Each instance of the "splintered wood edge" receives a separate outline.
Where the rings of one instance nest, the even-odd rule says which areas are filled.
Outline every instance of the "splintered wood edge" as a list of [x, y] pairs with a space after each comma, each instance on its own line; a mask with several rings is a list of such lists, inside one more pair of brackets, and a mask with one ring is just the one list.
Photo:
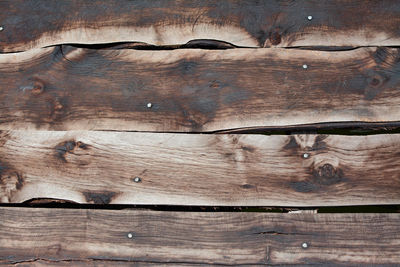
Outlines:
[[[205, 24], [196, 25], [196, 30], [192, 31], [190, 26], [171, 26], [158, 29], [154, 26], [137, 28], [127, 27], [103, 27], [99, 29], [83, 28], [78, 28], [55, 33], [45, 33], [37, 40], [21, 44], [17, 44], [11, 48], [6, 48], [2, 51], [8, 53], [18, 51], [23, 51], [63, 44], [106, 44], [124, 42], [142, 42], [151, 45], [179, 45], [188, 43], [190, 41], [200, 39], [208, 39], [230, 43], [236, 46], [248, 48], [250, 47], [259, 48], [258, 41], [241, 28], [232, 26], [221, 26]], [[356, 31], [343, 33], [337, 33], [333, 36], [327, 32], [318, 32], [308, 33], [306, 38], [296, 40], [295, 42], [288, 43], [282, 42], [278, 45], [272, 47], [285, 48], [307, 46], [342, 46], [346, 47], [350, 46], [354, 47], [365, 46], [396, 46], [400, 44], [400, 37], [393, 38], [384, 32], [376, 32], [372, 34], [367, 30]]]
[[185, 25], [183, 26], [170, 26], [130, 27], [103, 27], [96, 29], [83, 27], [54, 33], [45, 33], [37, 40], [21, 44], [17, 44], [14, 48], [4, 49], [4, 52], [20, 51], [62, 44], [102, 44], [124, 42], [142, 42], [151, 45], [177, 45], [184, 44], [192, 40], [201, 39], [209, 39], [227, 42], [238, 46], [251, 47], [259, 47], [255, 39], [242, 29], [231, 26], [224, 26], [212, 25], [203, 23], [196, 26], [192, 32], [192, 26]]
[[0, 207], [0, 262], [6, 264], [21, 264], [35, 262], [57, 264], [81, 262], [89, 263], [148, 263], [186, 265], [210, 264], [233, 265], [240, 264], [259, 265], [300, 264], [301, 266], [318, 264], [343, 265], [353, 264], [364, 265], [397, 264], [400, 260], [399, 251], [400, 214], [297, 214], [225, 212], [209, 213], [133, 210], [44, 209], [40, 208], [12, 208]]
[[[362, 47], [351, 50], [339, 51], [324, 51], [299, 49], [271, 48], [248, 48], [221, 50], [186, 49], [168, 50], [149, 50], [117, 49], [118, 50], [107, 49], [103, 50], [99, 49], [103, 55], [116, 60], [123, 60], [129, 62], [154, 63], [171, 64], [183, 59], [196, 59], [201, 58], [206, 61], [229, 60], [251, 61], [255, 59], [273, 55], [279, 60], [302, 59], [306, 60], [311, 58], [336, 63], [351, 58], [364, 58], [375, 52], [379, 48], [375, 47]], [[8, 64], [13, 65], [37, 63], [59, 49], [59, 47], [49, 47], [45, 48], [38, 48], [23, 52], [0, 54], [0, 64]], [[91, 49], [83, 48], [74, 48], [69, 51], [62, 53], [64, 57], [72, 62], [83, 54], [87, 53]], [[386, 49], [396, 51], [396, 48], [388, 48]], [[71, 47], [66, 44], [65, 47]]]

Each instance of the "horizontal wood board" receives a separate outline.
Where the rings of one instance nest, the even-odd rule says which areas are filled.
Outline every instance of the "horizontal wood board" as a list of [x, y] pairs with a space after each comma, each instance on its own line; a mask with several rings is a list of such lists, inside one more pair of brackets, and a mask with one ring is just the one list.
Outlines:
[[[400, 6], [397, 0], [312, 0], [308, 1], [206, 0], [121, 1], [79, 0], [0, 0], [0, 265], [21, 266], [137, 266], [238, 266], [398, 266], [400, 242], [399, 214], [340, 213], [336, 214], [295, 213], [153, 211], [106, 204], [154, 205], [199, 206], [224, 206], [224, 210], [238, 206], [311, 207], [361, 205], [400, 205], [400, 134], [360, 136], [318, 135], [272, 135], [239, 134], [274, 129], [282, 130], [341, 126], [389, 127], [400, 124], [400, 30]], [[41, 203], [51, 200], [63, 207], [80, 207], [69, 203], [89, 204], [76, 209], [21, 208], [21, 203]], [[224, 50], [190, 49], [198, 47]]]
[[397, 122], [400, 116], [400, 60], [399, 48], [362, 48], [349, 51], [333, 52], [311, 51], [275, 48], [265, 49], [248, 49], [212, 50], [184, 49], [168, 51], [98, 50], [61, 46], [51, 48], [34, 50], [26, 52], [0, 55], [0, 130], [30, 129], [53, 130], [114, 130], [176, 132], [205, 132], [247, 127], [281, 127], [292, 125], [333, 122]]
[[0, 5], [0, 25], [4, 28], [0, 33], [0, 52], [24, 51], [35, 48], [59, 44], [72, 43], [94, 44], [133, 41], [161, 45], [182, 44], [194, 39], [213, 39], [225, 41], [240, 46], [260, 47], [281, 46], [395, 46], [400, 44], [400, 34], [398, 27], [400, 20], [400, 8], [397, 0], [327, 0], [291, 1], [223, 0], [219, 1], [209, 0], [202, 1], [192, 0], [181, 1], [175, 0], [153, 1], [141, 0], [130, 1], [126, 0], [117, 1], [85, 0], [59, 0], [55, 1], [37, 0], [1, 0]]
[[215, 134], [211, 135], [78, 131], [7, 131], [0, 135], [0, 200], [4, 203], [20, 203], [37, 198], [55, 198], [79, 203], [110, 204], [188, 205], [235, 206], [318, 206], [400, 204], [400, 168], [399, 161], [400, 135], [342, 136], [336, 135], [302, 135], [280, 136]]
[[1, 207], [0, 215], [0, 263], [31, 263], [37, 260], [55, 264], [68, 262], [73, 265], [77, 261], [85, 261], [89, 263], [103, 262], [114, 263], [162, 263], [198, 265], [202, 264], [225, 265], [267, 265], [290, 264], [303, 266], [312, 265], [380, 266], [386, 264], [394, 266], [399, 262], [400, 236], [400, 214], [291, 214], [245, 213], [214, 213], [166, 212], [139, 210], [122, 210], [118, 211], [106, 210], [18, 208], [9, 208]]

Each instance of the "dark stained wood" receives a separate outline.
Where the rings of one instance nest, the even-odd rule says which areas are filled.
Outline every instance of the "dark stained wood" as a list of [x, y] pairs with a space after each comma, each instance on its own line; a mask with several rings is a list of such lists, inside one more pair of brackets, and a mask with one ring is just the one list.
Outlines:
[[[45, 261], [49, 263], [68, 262], [73, 266], [75, 261], [85, 261], [90, 264], [95, 262], [122, 263], [197, 264], [222, 264], [231, 265], [242, 264], [275, 265], [279, 264], [310, 265], [321, 265], [326, 264], [348, 266], [357, 266], [389, 264], [397, 264], [400, 260], [400, 233], [400, 214], [299, 214], [265, 213], [223, 213], [164, 212], [140, 210], [119, 210], [51, 209], [29, 208], [9, 208], [1, 207], [0, 215], [0, 262], [9, 264], [26, 262]], [[302, 243], [307, 243], [307, 248], [302, 247]], [[132, 234], [132, 238], [128, 238], [128, 233]]]
[[[400, 117], [400, 50], [393, 48], [362, 48], [350, 51], [330, 52], [289, 49], [244, 49], [210, 50], [183, 49], [170, 51], [96, 50], [64, 46], [0, 55], [0, 130], [20, 129], [67, 130], [122, 130], [176, 132], [197, 132], [223, 130], [244, 127], [283, 126], [327, 122], [389, 122], [398, 121]], [[302, 68], [305, 63], [308, 69]]]
[[266, 135], [275, 134], [286, 134], [284, 135], [293, 134], [313, 134], [317, 133], [324, 134], [366, 135], [373, 134], [396, 133], [400, 133], [400, 121], [388, 122], [358, 122], [351, 121], [347, 122], [335, 122], [319, 123], [287, 126], [281, 127], [253, 127], [232, 129], [214, 132], [214, 133], [223, 134], [227, 133], [232, 134], [268, 134]]
[[[400, 24], [400, 8], [397, 0], [319, 0], [301, 1], [285, 0], [281, 1], [233, 0], [206, 0], [202, 1], [192, 0], [181, 1], [175, 0], [152, 1], [142, 0], [129, 1], [125, 0], [59, 0], [55, 1], [37, 0], [1, 0], [0, 5], [0, 24], [4, 29], [0, 33], [0, 52], [20, 51], [57, 44], [74, 43], [96, 44], [127, 41], [144, 42], [157, 45], [169, 45], [182, 44], [194, 39], [214, 39], [229, 42], [236, 45], [257, 47], [270, 46], [390, 46], [400, 45], [400, 34], [398, 29]], [[312, 20], [308, 20], [308, 16], [312, 16]]]
[[11, 131], [2, 133], [0, 140], [0, 200], [4, 203], [19, 203], [39, 198], [47, 198], [79, 203], [106, 204], [192, 205], [231, 206], [322, 206], [388, 204], [400, 204], [400, 167], [399, 163], [400, 135], [345, 136], [309, 135], [278, 136], [250, 135], [203, 135], [119, 132], [63, 131]]

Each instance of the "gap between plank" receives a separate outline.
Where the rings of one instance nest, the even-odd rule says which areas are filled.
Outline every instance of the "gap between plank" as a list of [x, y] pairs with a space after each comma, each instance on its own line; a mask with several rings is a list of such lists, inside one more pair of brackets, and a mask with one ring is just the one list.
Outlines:
[[[139, 50], [163, 51], [167, 50], [190, 49], [220, 50], [233, 49], [272, 49], [276, 48], [280, 49], [301, 50], [321, 51], [328, 52], [335, 52], [357, 50], [355, 49], [378, 47], [378, 46], [302, 46], [293, 46], [271, 47], [263, 47], [241, 46], [230, 43], [222, 40], [210, 39], [193, 39], [184, 44], [164, 45], [157, 45], [141, 42], [126, 42], [104, 43], [93, 44], [75, 43], [63, 43], [40, 47], [43, 48], [47, 48], [67, 45], [72, 47], [89, 49], [102, 50], [106, 49], [111, 50], [132, 49]], [[9, 54], [25, 52], [29, 50], [20, 50], [22, 51], [4, 52], [0, 52], [0, 54]], [[390, 48], [399, 48], [400, 46], [384, 46]]]
[[328, 122], [308, 124], [281, 126], [272, 127], [262, 126], [239, 128], [226, 129], [214, 131], [196, 132], [185, 132], [163, 131], [140, 131], [118, 130], [113, 130], [97, 129], [92, 131], [113, 132], [129, 132], [152, 133], [160, 133], [187, 134], [253, 134], [276, 135], [310, 134], [320, 134], [343, 135], [366, 135], [391, 134], [400, 133], [400, 121], [392, 122], [359, 122], [355, 121], [353, 122]]
[[[164, 45], [157, 45], [140, 42], [124, 42], [106, 43], [92, 44], [70, 43], [57, 44], [43, 47], [45, 48], [61, 46], [65, 45], [78, 48], [93, 49], [118, 49], [116, 50], [125, 49], [145, 50], [160, 51], [167, 50], [190, 49], [220, 50], [233, 49], [274, 49], [307, 50], [315, 51], [336, 52], [356, 50], [362, 48], [373, 48], [379, 46], [372, 46], [368, 45], [364, 46], [294, 46], [272, 47], [263, 47], [241, 46], [230, 43], [222, 40], [210, 39], [193, 39], [184, 44]], [[400, 48], [400, 46], [383, 46], [390, 48]]]
[[82, 204], [55, 199], [35, 199], [20, 203], [0, 203], [0, 207], [14, 207], [37, 208], [54, 208], [77, 209], [88, 209], [111, 210], [144, 210], [180, 212], [241, 212], [276, 213], [400, 213], [400, 205], [366, 205], [352, 206], [306, 207], [282, 207], [276, 206], [272, 207], [254, 206], [195, 206], [173, 205], [137, 205], [115, 204]]

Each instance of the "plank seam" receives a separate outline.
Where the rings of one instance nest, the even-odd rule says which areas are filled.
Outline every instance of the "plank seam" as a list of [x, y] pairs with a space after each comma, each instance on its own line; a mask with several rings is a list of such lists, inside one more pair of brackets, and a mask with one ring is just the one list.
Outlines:
[[184, 44], [162, 45], [157, 45], [139, 42], [127, 42], [105, 43], [88, 44], [80, 43], [65, 43], [57, 44], [24, 50], [8, 52], [0, 52], [0, 55], [5, 54], [16, 54], [26, 52], [30, 50], [66, 46], [70, 46], [76, 48], [80, 48], [98, 50], [135, 50], [158, 51], [172, 50], [191, 49], [214, 50], [243, 49], [276, 49], [299, 50], [319, 51], [328, 52], [343, 52], [355, 50], [363, 48], [376, 48], [380, 47], [387, 48], [400, 48], [400, 46], [327, 46], [290, 46], [274, 47], [270, 46], [264, 47], [240, 46], [221, 40], [207, 39], [194, 39]]

